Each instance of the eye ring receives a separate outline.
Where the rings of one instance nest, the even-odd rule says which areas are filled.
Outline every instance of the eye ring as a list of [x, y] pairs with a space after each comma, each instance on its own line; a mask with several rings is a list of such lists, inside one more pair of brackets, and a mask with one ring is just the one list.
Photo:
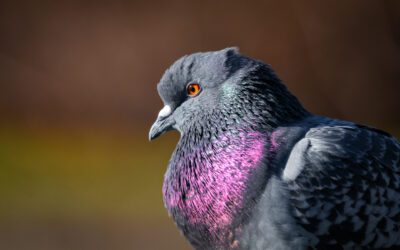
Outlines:
[[186, 88], [187, 95], [191, 97], [195, 97], [196, 96], [201, 92], [201, 88], [200, 84], [196, 83], [189, 83]]

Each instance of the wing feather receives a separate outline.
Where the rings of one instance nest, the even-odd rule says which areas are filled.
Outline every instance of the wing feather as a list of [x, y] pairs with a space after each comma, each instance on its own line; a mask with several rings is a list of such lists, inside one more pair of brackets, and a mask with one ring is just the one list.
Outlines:
[[[336, 246], [382, 248], [400, 246], [400, 146], [395, 138], [377, 130], [355, 125], [330, 125], [310, 129], [302, 140], [295, 146], [284, 169], [291, 169], [302, 170], [293, 178], [285, 178], [290, 194], [290, 202], [294, 217], [304, 229], [317, 236], [319, 241], [315, 248], [322, 249]], [[307, 147], [296, 147], [298, 145], [307, 145]]]

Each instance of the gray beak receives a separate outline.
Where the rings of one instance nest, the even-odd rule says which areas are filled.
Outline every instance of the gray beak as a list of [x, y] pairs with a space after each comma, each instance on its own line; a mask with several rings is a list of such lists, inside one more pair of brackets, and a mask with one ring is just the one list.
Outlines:
[[153, 125], [152, 126], [149, 132], [149, 139], [150, 141], [156, 138], [162, 134], [172, 129], [174, 124], [175, 124], [175, 120], [171, 117], [172, 111], [171, 107], [167, 104], [159, 113], [157, 118]]

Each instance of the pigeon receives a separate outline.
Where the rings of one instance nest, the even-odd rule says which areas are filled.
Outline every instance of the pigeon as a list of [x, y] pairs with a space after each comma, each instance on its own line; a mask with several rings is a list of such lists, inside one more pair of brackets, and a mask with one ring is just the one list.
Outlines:
[[237, 48], [228, 48], [218, 51], [202, 52], [184, 56], [167, 69], [157, 86], [158, 92], [164, 104], [149, 132], [150, 141], [169, 130], [179, 130], [180, 138], [170, 160], [166, 171], [162, 190], [165, 207], [181, 232], [195, 249], [400, 249], [400, 145], [396, 138], [381, 130], [351, 122], [315, 115], [305, 109], [297, 98], [288, 90], [269, 65], [241, 54]]

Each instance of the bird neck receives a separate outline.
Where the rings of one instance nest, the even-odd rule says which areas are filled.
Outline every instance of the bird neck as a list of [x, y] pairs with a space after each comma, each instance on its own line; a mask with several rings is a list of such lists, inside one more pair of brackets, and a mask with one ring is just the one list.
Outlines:
[[[240, 229], [254, 203], [257, 199], [266, 181], [265, 160], [269, 135], [258, 131], [237, 129], [228, 131], [224, 134], [219, 134], [217, 138], [194, 143], [190, 138], [182, 137], [175, 151], [166, 174], [163, 187], [164, 201], [166, 206], [178, 225], [194, 245], [199, 244], [196, 238], [202, 239], [201, 248], [207, 243], [213, 245], [226, 244], [235, 244], [232, 235], [240, 234]], [[221, 245], [222, 249], [231, 246]]]

